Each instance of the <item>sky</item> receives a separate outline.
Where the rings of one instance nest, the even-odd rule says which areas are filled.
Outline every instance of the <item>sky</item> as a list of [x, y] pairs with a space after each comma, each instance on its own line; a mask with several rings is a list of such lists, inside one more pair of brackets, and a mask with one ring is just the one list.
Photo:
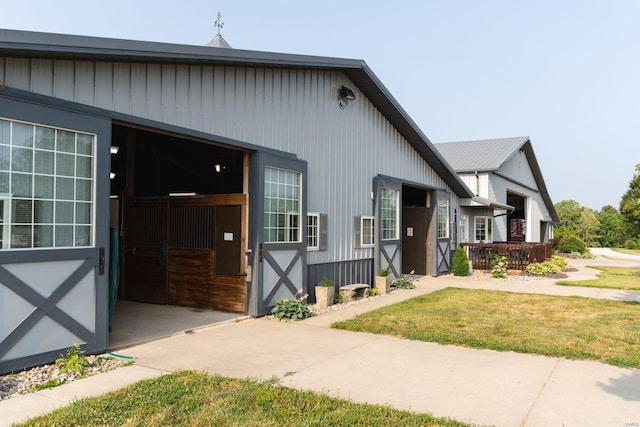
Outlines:
[[519, 136], [529, 136], [553, 203], [571, 199], [596, 211], [609, 204], [618, 207], [640, 160], [640, 64], [640, 1], [634, 0], [491, 0], [335, 1], [308, 2], [299, 0], [246, 1], [240, 0], [152, 0], [80, 0], [0, 0], [0, 28], [185, 44], [204, 45], [216, 34], [215, 20], [218, 12], [222, 13], [222, 35], [233, 48], [364, 60], [418, 126], [433, 143]]

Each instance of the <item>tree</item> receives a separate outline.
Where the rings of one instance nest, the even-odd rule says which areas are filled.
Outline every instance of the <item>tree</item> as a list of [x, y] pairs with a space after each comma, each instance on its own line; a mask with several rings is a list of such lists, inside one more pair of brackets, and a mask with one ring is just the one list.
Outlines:
[[556, 211], [558, 214], [560, 221], [555, 226], [556, 231], [562, 234], [577, 234], [577, 227], [579, 223], [581, 214], [581, 206], [576, 200], [564, 200], [555, 204]]
[[621, 247], [626, 239], [626, 225], [625, 218], [620, 214], [616, 208], [610, 205], [608, 205], [603, 207], [597, 215], [598, 220], [600, 225], [597, 233], [598, 235], [598, 242], [601, 247]]
[[597, 232], [600, 226], [600, 224], [593, 210], [587, 207], [583, 207], [580, 212], [579, 222], [576, 226], [576, 233], [589, 247], [593, 246], [597, 241]]
[[629, 184], [629, 188], [622, 198], [620, 205], [620, 212], [625, 218], [629, 226], [630, 233], [634, 236], [640, 235], [640, 163], [636, 165], [636, 169], [633, 177]]

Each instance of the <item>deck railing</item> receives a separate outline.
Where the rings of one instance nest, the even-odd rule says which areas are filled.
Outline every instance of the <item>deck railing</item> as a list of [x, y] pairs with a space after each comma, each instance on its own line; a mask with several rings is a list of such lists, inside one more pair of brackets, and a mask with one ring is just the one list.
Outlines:
[[491, 270], [491, 264], [496, 254], [505, 255], [508, 261], [509, 269], [520, 270], [524, 270], [528, 264], [536, 262], [542, 262], [551, 257], [552, 253], [551, 243], [463, 243], [459, 245], [466, 249], [468, 257], [472, 263], [474, 269], [481, 270]]

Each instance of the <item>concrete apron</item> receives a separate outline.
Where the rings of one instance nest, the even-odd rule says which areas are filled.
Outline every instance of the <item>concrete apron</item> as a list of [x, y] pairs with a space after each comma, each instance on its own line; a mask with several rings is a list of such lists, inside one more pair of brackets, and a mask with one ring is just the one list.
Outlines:
[[[399, 292], [299, 322], [285, 323], [267, 319], [256, 319], [199, 330], [190, 335], [180, 335], [127, 349], [127, 353], [137, 357], [137, 364], [167, 371], [194, 369], [227, 376], [266, 379], [277, 377], [284, 386], [320, 392], [354, 401], [389, 405], [398, 408], [444, 416], [467, 422], [500, 426], [577, 426], [622, 426], [640, 422], [640, 370], [618, 368], [597, 362], [568, 360], [507, 352], [471, 349], [330, 329], [330, 324], [370, 310], [451, 286], [508, 290], [519, 292], [547, 293], [618, 299], [640, 299], [639, 293], [614, 291], [606, 295], [599, 289], [561, 287], [548, 280], [517, 281], [460, 279], [449, 277], [420, 279], [417, 290]], [[582, 269], [572, 274], [575, 279], [597, 274]]]

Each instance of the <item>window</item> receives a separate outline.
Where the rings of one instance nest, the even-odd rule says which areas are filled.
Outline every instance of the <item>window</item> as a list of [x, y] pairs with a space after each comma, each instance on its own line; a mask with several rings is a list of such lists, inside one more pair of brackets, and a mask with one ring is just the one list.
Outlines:
[[394, 240], [399, 238], [398, 203], [398, 191], [381, 188], [380, 193], [380, 219], [381, 221], [380, 240]]
[[300, 222], [301, 210], [301, 173], [292, 171], [268, 167], [265, 170], [264, 225], [264, 234], [265, 242], [301, 242], [301, 226]]
[[355, 248], [368, 248], [374, 246], [374, 217], [370, 216], [356, 216], [355, 219]]
[[467, 243], [469, 238], [468, 231], [469, 222], [469, 218], [467, 215], [463, 215], [461, 219], [460, 226], [460, 237], [459, 239], [460, 243]]
[[437, 216], [437, 228], [438, 238], [449, 238], [449, 200], [446, 198], [442, 198], [438, 197]]
[[2, 202], [2, 248], [31, 248], [86, 247], [92, 246], [94, 241], [94, 159], [95, 135], [0, 118], [0, 198]]
[[307, 218], [307, 250], [319, 250], [319, 221], [320, 213], [308, 213]]
[[308, 213], [307, 218], [307, 249], [311, 251], [327, 251], [327, 235], [328, 217], [326, 214], [314, 213]]
[[492, 242], [492, 217], [475, 217], [475, 229], [474, 234], [475, 238], [475, 242]]

